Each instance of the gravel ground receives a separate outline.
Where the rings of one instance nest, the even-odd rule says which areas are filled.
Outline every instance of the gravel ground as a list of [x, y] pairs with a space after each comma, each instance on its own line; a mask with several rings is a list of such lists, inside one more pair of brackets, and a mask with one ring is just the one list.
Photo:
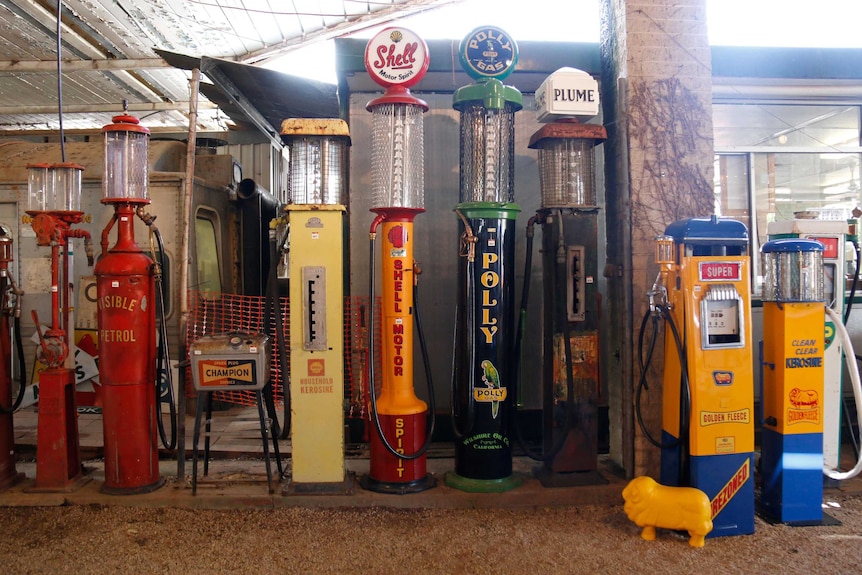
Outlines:
[[706, 573], [858, 574], [862, 556], [862, 495], [840, 496], [828, 512], [841, 526], [791, 527], [757, 521], [755, 535], [708, 539], [703, 549], [689, 547], [686, 536], [660, 529], [655, 542], [641, 540], [638, 528], [626, 518], [621, 506], [588, 506], [523, 510], [399, 510], [382, 508], [348, 509], [289, 508], [221, 511], [156, 508], [84, 506], [0, 508], [0, 520], [4, 534], [0, 539], [0, 572], [4, 575], [43, 574], [137, 574], [176, 573], [181, 575], [363, 573], [387, 574], [422, 573], [485, 574], [540, 573], [544, 574], [613, 573], [685, 574]]

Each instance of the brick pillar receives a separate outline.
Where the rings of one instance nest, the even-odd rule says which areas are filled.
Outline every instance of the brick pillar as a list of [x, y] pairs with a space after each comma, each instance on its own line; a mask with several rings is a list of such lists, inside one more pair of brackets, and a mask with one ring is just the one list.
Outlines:
[[[634, 410], [635, 393], [640, 376], [637, 351], [639, 326], [648, 306], [647, 294], [659, 270], [654, 263], [654, 240], [673, 220], [713, 214], [713, 138], [711, 96], [711, 63], [706, 20], [706, 0], [602, 0], [601, 54], [604, 119], [609, 137], [605, 144], [607, 211], [607, 241], [609, 314], [606, 341], [617, 342], [606, 346], [605, 371], [611, 396], [611, 453], [631, 476], [645, 474], [658, 477], [660, 450], [647, 442], [636, 421]], [[648, 373], [649, 390], [643, 393], [642, 414], [651, 435], [660, 441], [661, 405], [662, 341], [659, 345]]]

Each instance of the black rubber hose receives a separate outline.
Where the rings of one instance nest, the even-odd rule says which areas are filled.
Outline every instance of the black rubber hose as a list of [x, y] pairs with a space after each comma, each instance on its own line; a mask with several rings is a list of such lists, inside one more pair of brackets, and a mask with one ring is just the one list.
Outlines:
[[[169, 450], [175, 449], [177, 440], [177, 408], [173, 390], [173, 377], [170, 364], [166, 315], [166, 303], [168, 299], [167, 287], [162, 278], [166, 266], [164, 242], [159, 230], [155, 226], [148, 224], [158, 245], [158, 254], [160, 270], [162, 270], [157, 279], [157, 285], [156, 295], [159, 299], [159, 341], [157, 351], [157, 373], [164, 372], [166, 378], [165, 393], [169, 407], [170, 435], [166, 432], [160, 410], [156, 416], [160, 438], [164, 447]], [[155, 383], [157, 400], [158, 405], [162, 404], [162, 382], [158, 377]]]
[[[846, 326], [851, 312], [860, 274], [860, 259], [862, 259], [862, 249], [857, 241], [854, 240], [853, 243], [856, 256], [856, 267], [852, 282], [847, 306], [843, 318], [843, 322]], [[843, 292], [843, 279], [842, 281], [841, 288]], [[836, 283], [839, 278], [835, 278]], [[838, 288], [834, 291], [838, 292]]]
[[[270, 266], [266, 289], [264, 321], [266, 332], [275, 331], [278, 350], [278, 360], [282, 378], [283, 412], [281, 424], [279, 423], [275, 404], [274, 389], [271, 381], [265, 386], [263, 395], [272, 421], [273, 434], [280, 439], [285, 439], [289, 436], [291, 423], [291, 405], [287, 352], [287, 345], [285, 340], [281, 300], [278, 290], [277, 276], [278, 270], [277, 260], [280, 249], [280, 243], [277, 237], [270, 242]], [[270, 317], [274, 313], [275, 319], [275, 328], [273, 331]]]
[[475, 423], [475, 403], [472, 392], [475, 385], [475, 373], [474, 369], [476, 357], [476, 347], [474, 337], [475, 315], [475, 262], [468, 259], [466, 263], [465, 277], [466, 301], [464, 318], [466, 322], [466, 336], [469, 358], [468, 363], [470, 367], [467, 374], [468, 382], [467, 386], [468, 390], [468, 423], [465, 430], [460, 429], [457, 423], [458, 415], [455, 411], [458, 403], [455, 393], [456, 387], [456, 380], [459, 366], [455, 360], [456, 354], [454, 349], [457, 344], [457, 332], [458, 334], [461, 307], [456, 306], [455, 335], [453, 342], [453, 372], [451, 390], [452, 431], [456, 439], [462, 439], [472, 433]]
[[[639, 332], [638, 355], [641, 371], [638, 385], [636, 389], [635, 406], [636, 419], [644, 436], [650, 444], [661, 449], [672, 449], [686, 445], [690, 426], [688, 416], [680, 420], [680, 437], [669, 443], [665, 444], [655, 439], [646, 427], [643, 417], [641, 407], [642, 391], [648, 389], [647, 370], [651, 362], [658, 336], [658, 319], [653, 312], [648, 310], [643, 318]], [[680, 363], [681, 373], [680, 405], [686, 412], [690, 414], [690, 391], [685, 352], [675, 323], [666, 307], [659, 307], [661, 315], [665, 318], [673, 336]], [[650, 341], [646, 358], [643, 357], [643, 346], [647, 323], [651, 317], [653, 321], [653, 334]]]
[[13, 337], [15, 340], [15, 347], [16, 355], [19, 367], [19, 387], [18, 392], [8, 409], [0, 405], [0, 413], [7, 414], [12, 414], [20, 407], [26, 394], [26, 376], [25, 361], [20, 329], [20, 318], [15, 317], [13, 321]]
[[[513, 360], [514, 364], [513, 371], [515, 375], [515, 383], [513, 393], [517, 399], [521, 383], [521, 368], [522, 346], [531, 280], [533, 243], [534, 239], [534, 226], [538, 216], [534, 215], [527, 221], [526, 233], [524, 279], [519, 315], [519, 319], [516, 331]], [[513, 409], [511, 413], [511, 419], [516, 442], [526, 456], [535, 461], [544, 461], [541, 452], [532, 451], [525, 441], [517, 414], [517, 409]]]
[[431, 443], [436, 426], [436, 402], [431, 369], [425, 336], [421, 321], [418, 284], [414, 284], [414, 300], [415, 321], [421, 353], [423, 358], [423, 363], [427, 385], [427, 389], [429, 398], [428, 407], [430, 415], [430, 421], [426, 427], [426, 444], [423, 448], [423, 452], [427, 450]]
[[23, 346], [23, 342], [21, 334], [21, 324], [20, 317], [16, 316], [13, 321], [13, 336], [15, 340], [16, 352], [19, 369], [19, 390], [12, 408], [13, 411], [19, 408], [26, 394], [26, 388], [27, 382], [25, 356]]

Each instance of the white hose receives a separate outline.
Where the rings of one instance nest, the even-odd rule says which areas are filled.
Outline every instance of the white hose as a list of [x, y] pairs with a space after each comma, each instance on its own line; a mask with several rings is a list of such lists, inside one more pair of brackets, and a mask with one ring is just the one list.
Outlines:
[[[844, 325], [841, 317], [833, 310], [829, 307], [825, 306], [826, 314], [833, 323], [844, 345], [844, 351], [845, 363], [850, 375], [854, 395], [857, 414], [857, 421], [862, 421], [862, 383], [860, 383], [860, 377], [859, 370], [855, 355], [849, 335]], [[853, 478], [862, 471], [862, 456], [860, 456], [855, 466], [850, 470], [846, 472], [841, 472], [824, 466], [823, 473], [831, 479], [840, 481]]]

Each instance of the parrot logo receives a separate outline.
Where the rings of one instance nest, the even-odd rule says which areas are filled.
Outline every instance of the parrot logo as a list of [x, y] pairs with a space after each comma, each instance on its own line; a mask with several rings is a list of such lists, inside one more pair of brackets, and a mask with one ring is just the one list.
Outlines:
[[477, 390], [477, 392], [481, 391], [485, 401], [490, 401], [491, 405], [492, 416], [495, 420], [499, 412], [500, 402], [505, 399], [506, 391], [501, 385], [498, 371], [491, 361], [487, 360], [482, 360], [481, 365], [483, 371], [482, 380], [488, 388], [484, 390]]

